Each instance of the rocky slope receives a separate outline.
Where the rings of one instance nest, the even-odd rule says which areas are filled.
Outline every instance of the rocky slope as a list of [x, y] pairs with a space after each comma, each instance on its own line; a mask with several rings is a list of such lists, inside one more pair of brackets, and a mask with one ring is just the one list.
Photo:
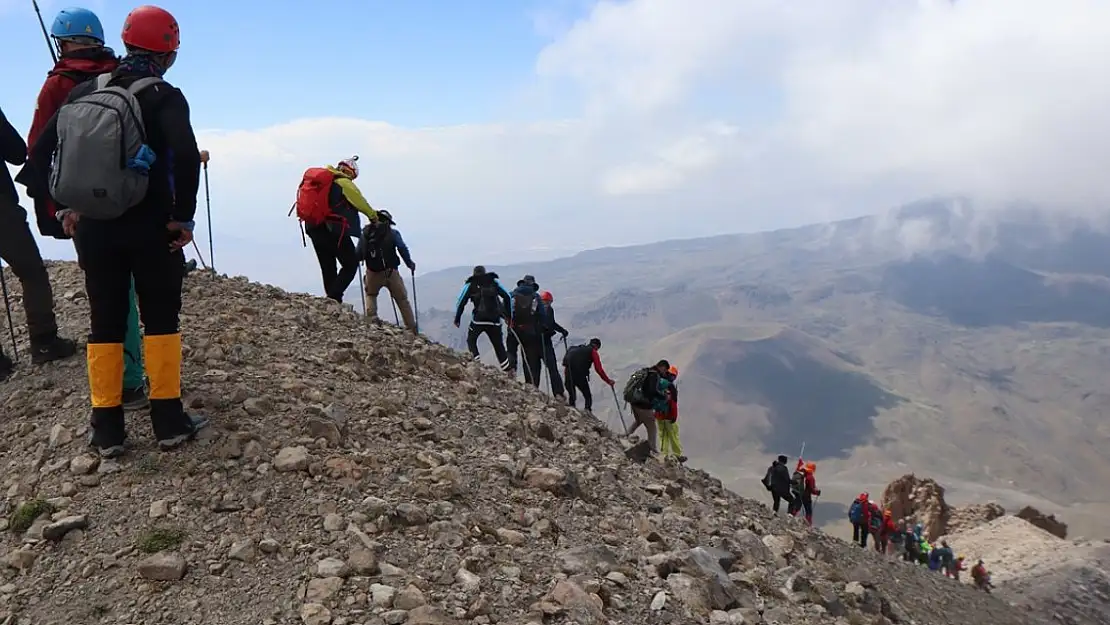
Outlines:
[[1102, 541], [1064, 540], [1016, 516], [1003, 516], [983, 525], [949, 536], [948, 540], [953, 548], [965, 555], [971, 565], [981, 558], [985, 561], [999, 596], [1015, 603], [1047, 621], [1072, 625], [1103, 625], [1110, 622], [1110, 545]]
[[[128, 417], [135, 448], [120, 461], [100, 461], [85, 450], [88, 393], [82, 359], [35, 368], [27, 364], [0, 388], [0, 478], [3, 486], [0, 579], [0, 622], [45, 625], [100, 623], [379, 625], [503, 624], [884, 624], [889, 623], [1022, 625], [1038, 622], [994, 597], [807, 529], [797, 521], [773, 517], [764, 505], [737, 497], [707, 474], [654, 462], [629, 463], [620, 442], [599, 423], [446, 348], [388, 327], [365, 324], [341, 305], [235, 279], [201, 274], [189, 277], [184, 298], [186, 403], [211, 417], [215, 425], [195, 444], [169, 455], [155, 451], [145, 414]], [[79, 271], [71, 263], [51, 263], [60, 317], [68, 335], [82, 335], [88, 320]]]

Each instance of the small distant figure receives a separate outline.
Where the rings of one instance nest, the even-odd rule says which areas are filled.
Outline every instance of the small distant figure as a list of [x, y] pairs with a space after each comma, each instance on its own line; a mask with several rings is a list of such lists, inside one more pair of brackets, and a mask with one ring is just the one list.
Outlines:
[[848, 511], [848, 517], [853, 526], [853, 542], [858, 544], [863, 548], [867, 548], [867, 541], [869, 533], [870, 515], [870, 509], [869, 493], [863, 491], [851, 504]]
[[792, 490], [795, 500], [792, 506], [791, 514], [795, 516], [804, 509], [805, 520], [808, 525], [813, 526], [813, 498], [820, 496], [821, 492], [817, 487], [815, 479], [816, 463], [812, 462], [804, 462], [800, 457], [797, 466], [792, 478]]
[[991, 582], [991, 577], [984, 564], [983, 560], [979, 559], [975, 566], [973, 566], [970, 573], [973, 581], [973, 585], [978, 589], [983, 591], [989, 593], [993, 586]]
[[664, 381], [670, 382], [665, 391], [669, 398], [659, 406], [665, 410], [656, 409], [655, 415], [660, 437], [660, 449], [664, 459], [671, 459], [681, 464], [687, 461], [687, 457], [682, 454], [682, 448], [679, 436], [679, 428], [677, 423], [678, 415], [678, 389], [677, 384], [678, 368], [672, 365], [667, 373], [663, 375]]

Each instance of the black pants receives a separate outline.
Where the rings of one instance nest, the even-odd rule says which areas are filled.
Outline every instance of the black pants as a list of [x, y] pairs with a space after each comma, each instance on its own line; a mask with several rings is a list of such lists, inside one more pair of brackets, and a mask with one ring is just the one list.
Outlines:
[[857, 543], [862, 547], [866, 548], [869, 534], [869, 529], [864, 523], [853, 523], [853, 542]]
[[559, 367], [552, 341], [552, 336], [545, 336], [542, 340], [543, 358], [543, 362], [549, 376], [552, 394], [555, 396], [560, 396], [564, 394], [564, 385], [562, 376], [560, 374]]
[[22, 207], [6, 198], [0, 198], [0, 256], [11, 268], [23, 287], [23, 303], [30, 337], [33, 343], [52, 341], [57, 333], [52, 288], [39, 249], [27, 223], [27, 213]]
[[568, 368], [564, 370], [566, 381], [566, 390], [568, 398], [568, 404], [573, 407], [576, 403], [576, 391], [580, 391], [584, 401], [584, 407], [586, 411], [592, 411], [592, 395], [590, 387], [589, 373], [589, 369], [579, 370]]
[[506, 342], [507, 346], [507, 359], [509, 363], [508, 370], [515, 374], [518, 357], [518, 348], [523, 353], [524, 361], [524, 375], [526, 383], [538, 387], [541, 373], [541, 366], [543, 362], [543, 349], [541, 337], [533, 332], [510, 329]]
[[326, 297], [342, 302], [344, 294], [356, 275], [359, 265], [355, 245], [338, 224], [328, 223], [320, 226], [306, 227], [305, 231], [311, 240], [319, 263], [325, 293]]
[[772, 508], [774, 513], [778, 513], [780, 509], [780, 502], [784, 500], [787, 504], [787, 509], [788, 511], [792, 509], [795, 503], [795, 499], [788, 489], [781, 491], [772, 491], [773, 504]]
[[133, 276], [144, 333], [146, 367], [151, 382], [150, 413], [155, 435], [160, 440], [187, 433], [192, 427], [183, 410], [180, 396], [181, 356], [179, 322], [184, 264], [183, 251], [169, 251], [170, 236], [164, 225], [149, 215], [128, 213], [116, 220], [104, 221], [85, 219], [79, 220], [75, 243], [83, 270], [90, 309], [89, 375], [92, 394], [94, 439], [101, 445], [120, 444], [124, 436], [123, 406], [114, 404], [122, 387], [123, 353], [129, 310], [129, 296]]
[[794, 498], [794, 502], [790, 503], [788, 509], [791, 514], [796, 514], [804, 509], [804, 514], [808, 517], [812, 516], [813, 510], [813, 501], [812, 496], [806, 493], [799, 493], [795, 490], [792, 494]]
[[492, 323], [472, 322], [469, 327], [467, 337], [467, 348], [476, 361], [480, 355], [477, 344], [479, 338], [483, 333], [487, 336], [494, 350], [500, 366], [504, 371], [508, 364], [501, 323]]

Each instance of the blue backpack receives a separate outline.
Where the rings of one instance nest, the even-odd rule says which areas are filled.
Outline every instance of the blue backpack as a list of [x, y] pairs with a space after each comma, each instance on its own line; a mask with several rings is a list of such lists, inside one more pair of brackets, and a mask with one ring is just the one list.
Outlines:
[[848, 512], [848, 516], [851, 522], [855, 524], [861, 523], [864, 511], [862, 502], [858, 499], [855, 499], [851, 505]]

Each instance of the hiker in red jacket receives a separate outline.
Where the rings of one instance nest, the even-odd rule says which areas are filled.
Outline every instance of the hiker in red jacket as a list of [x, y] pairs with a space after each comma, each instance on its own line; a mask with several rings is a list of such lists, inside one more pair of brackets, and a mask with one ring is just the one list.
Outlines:
[[813, 497], [820, 496], [821, 492], [817, 487], [815, 479], [816, 463], [812, 462], [805, 462], [799, 457], [796, 469], [792, 477], [792, 490], [796, 498], [791, 514], [795, 516], [804, 508], [806, 523], [812, 526], [813, 518]]
[[[101, 74], [114, 71], [120, 62], [114, 51], [105, 45], [104, 31], [99, 19], [92, 11], [80, 8], [67, 8], [59, 12], [51, 27], [51, 36], [57, 44], [60, 55], [54, 67], [48, 72], [47, 77], [39, 92], [31, 126], [27, 138], [28, 148], [33, 147], [47, 124], [77, 85]], [[33, 199], [39, 231], [45, 236], [61, 239], [71, 238], [64, 232], [62, 224], [56, 217], [56, 208], [47, 190], [41, 188], [28, 166], [16, 176], [16, 181], [27, 186], [27, 195]]]
[[891, 538], [898, 530], [898, 529], [892, 518], [892, 512], [889, 508], [881, 512], [882, 520], [881, 527], [878, 535], [876, 538], [876, 550], [882, 553], [887, 553], [890, 544]]

